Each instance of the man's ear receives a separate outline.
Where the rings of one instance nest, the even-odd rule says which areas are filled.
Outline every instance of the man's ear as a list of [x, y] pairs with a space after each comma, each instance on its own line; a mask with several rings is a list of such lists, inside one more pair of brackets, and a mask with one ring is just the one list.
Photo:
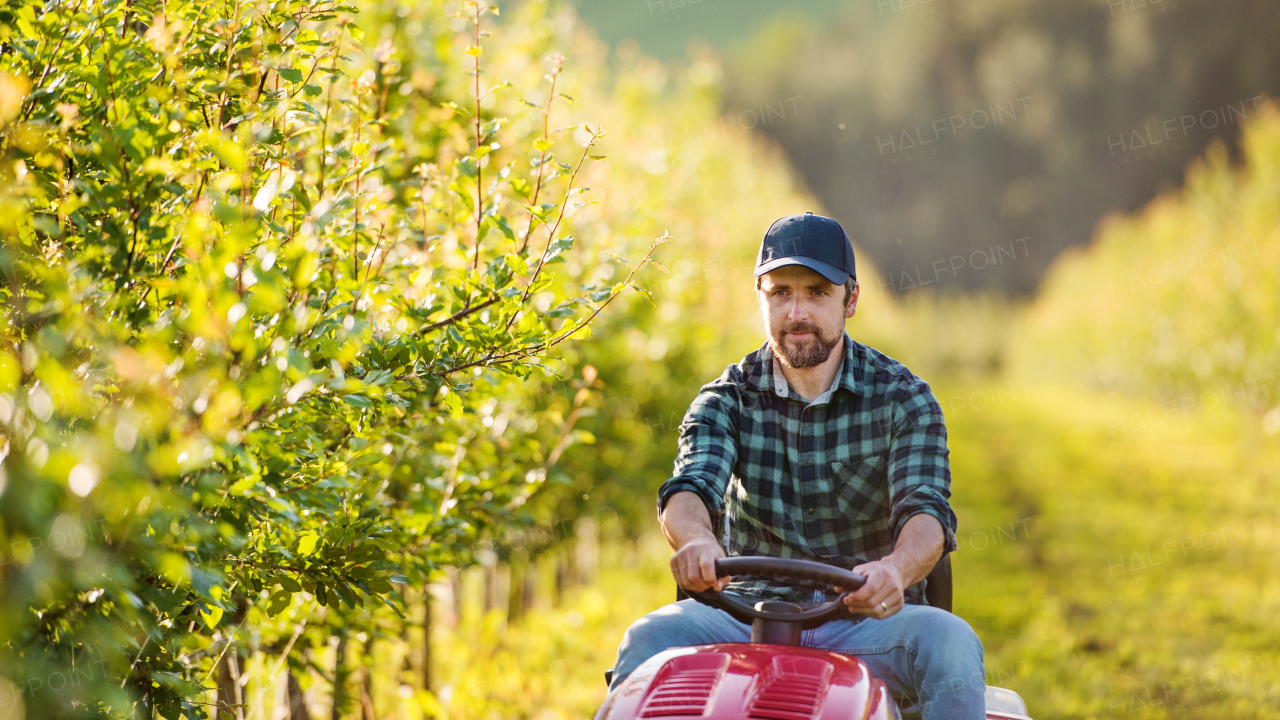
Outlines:
[[846, 318], [852, 318], [856, 313], [860, 289], [860, 285], [855, 281], [854, 287], [852, 289], [846, 309]]

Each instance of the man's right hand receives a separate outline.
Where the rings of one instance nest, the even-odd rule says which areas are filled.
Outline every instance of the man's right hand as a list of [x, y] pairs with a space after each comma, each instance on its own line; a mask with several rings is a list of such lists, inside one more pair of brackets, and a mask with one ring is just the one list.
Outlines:
[[715, 561], [726, 555], [716, 539], [708, 511], [700, 497], [693, 492], [683, 491], [674, 494], [669, 500], [660, 518], [663, 531], [671, 547], [676, 551], [670, 562], [673, 575], [678, 585], [688, 590], [702, 592], [713, 587], [720, 591], [728, 583], [729, 578], [716, 578]]
[[730, 577], [716, 578], [715, 559], [726, 557], [723, 548], [714, 538], [699, 537], [688, 541], [673, 555], [670, 562], [673, 575], [678, 585], [686, 589], [701, 592], [714, 587], [718, 592], [730, 581]]

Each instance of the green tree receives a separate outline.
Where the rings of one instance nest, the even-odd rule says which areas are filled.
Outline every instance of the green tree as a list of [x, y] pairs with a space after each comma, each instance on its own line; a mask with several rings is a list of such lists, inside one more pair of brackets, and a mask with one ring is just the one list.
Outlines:
[[[5, 8], [0, 66], [0, 271], [3, 275], [3, 346], [0, 350], [0, 551], [7, 568], [0, 580], [0, 702], [21, 703], [30, 717], [204, 717], [206, 690], [216, 686], [221, 715], [250, 703], [237, 688], [249, 649], [278, 654], [299, 668], [331, 637], [383, 631], [405, 604], [401, 590], [443, 564], [468, 564], [472, 543], [492, 527], [529, 521], [524, 504], [557, 475], [551, 469], [563, 448], [580, 438], [557, 405], [520, 389], [545, 381], [566, 341], [587, 336], [600, 311], [635, 281], [661, 237], [611, 283], [594, 282], [601, 260], [570, 233], [601, 128], [549, 124], [567, 98], [557, 90], [564, 58], [547, 55], [548, 32], [522, 48], [546, 82], [520, 99], [483, 62], [497, 7], [468, 0], [453, 18], [442, 1], [429, 4], [430, 29], [413, 50], [365, 40], [352, 6], [307, 0], [219, 5], [179, 1], [100, 4], [13, 2]], [[329, 670], [340, 700], [342, 671]]]

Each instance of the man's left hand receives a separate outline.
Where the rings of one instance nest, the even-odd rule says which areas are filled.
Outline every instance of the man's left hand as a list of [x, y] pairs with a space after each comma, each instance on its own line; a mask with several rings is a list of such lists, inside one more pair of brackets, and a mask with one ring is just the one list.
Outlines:
[[880, 619], [887, 618], [897, 613], [904, 606], [904, 583], [900, 572], [896, 566], [881, 559], [856, 566], [851, 570], [866, 577], [866, 583], [858, 590], [849, 594], [843, 601], [852, 613]]

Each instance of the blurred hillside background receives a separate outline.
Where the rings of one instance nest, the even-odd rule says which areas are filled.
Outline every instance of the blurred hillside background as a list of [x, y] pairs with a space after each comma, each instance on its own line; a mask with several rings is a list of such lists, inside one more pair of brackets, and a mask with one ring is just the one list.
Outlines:
[[[227, 644], [243, 673], [200, 696], [248, 699], [219, 720], [476, 718], [554, 720], [588, 717], [605, 696], [604, 675], [627, 625], [675, 595], [654, 511], [655, 490], [670, 474], [680, 420], [699, 387], [763, 342], [750, 273], [761, 234], [776, 217], [809, 210], [839, 218], [857, 245], [863, 298], [850, 335], [900, 360], [931, 384], [947, 416], [959, 537], [955, 607], [985, 642], [989, 683], [1017, 689], [1037, 720], [1275, 718], [1280, 707], [1280, 293], [1280, 6], [1261, 0], [882, 0], [781, 3], [758, 0], [505, 1], [484, 54], [488, 81], [537, 78], [552, 51], [566, 56], [550, 127], [601, 123], [606, 160], [582, 171], [595, 204], [574, 210], [567, 220], [594, 252], [634, 257], [665, 229], [673, 239], [654, 254], [669, 272], [643, 271], [653, 302], [628, 292], [598, 317], [588, 340], [558, 346], [547, 369], [460, 416], [476, 436], [501, 441], [505, 431], [553, 437], [543, 484], [502, 521], [466, 530], [466, 552], [430, 553], [391, 598], [408, 610], [403, 617], [369, 606], [323, 614], [305, 593], [270, 618], [247, 598]], [[466, 84], [460, 2], [360, 1], [364, 52], [346, 73], [355, 78], [378, 52], [404, 65], [399, 94], [425, 106], [419, 123], [436, 123]], [[595, 270], [581, 244], [568, 255], [571, 279], [608, 285], [617, 266]], [[457, 130], [423, 137], [413, 152], [451, 158], [469, 141]], [[212, 651], [194, 665], [206, 681], [225, 661]], [[520, 117], [510, 132], [536, 136], [536, 118]], [[305, 659], [291, 648], [309, 621]], [[2, 700], [0, 719], [22, 716]]]
[[[818, 201], [845, 226], [882, 271], [877, 280], [896, 290], [993, 289], [1013, 295], [1030, 295], [1061, 251], [1087, 243], [1097, 222], [1110, 211], [1130, 211], [1180, 183], [1184, 165], [1216, 140], [1236, 154], [1241, 121], [1256, 114], [1259, 100], [1280, 90], [1280, 58], [1273, 39], [1280, 33], [1280, 9], [1266, 0], [1007, 0], [973, 3], [909, 0], [770, 2], [758, 0], [576, 0], [582, 18], [611, 43], [663, 57], [709, 61], [714, 70], [696, 70], [723, 83], [723, 114], [716, 123], [747, 126], [776, 140]], [[654, 143], [679, 146], [687, 138], [679, 131], [667, 137], [652, 133]], [[979, 250], [993, 256], [995, 245], [1007, 250], [984, 265]]]

